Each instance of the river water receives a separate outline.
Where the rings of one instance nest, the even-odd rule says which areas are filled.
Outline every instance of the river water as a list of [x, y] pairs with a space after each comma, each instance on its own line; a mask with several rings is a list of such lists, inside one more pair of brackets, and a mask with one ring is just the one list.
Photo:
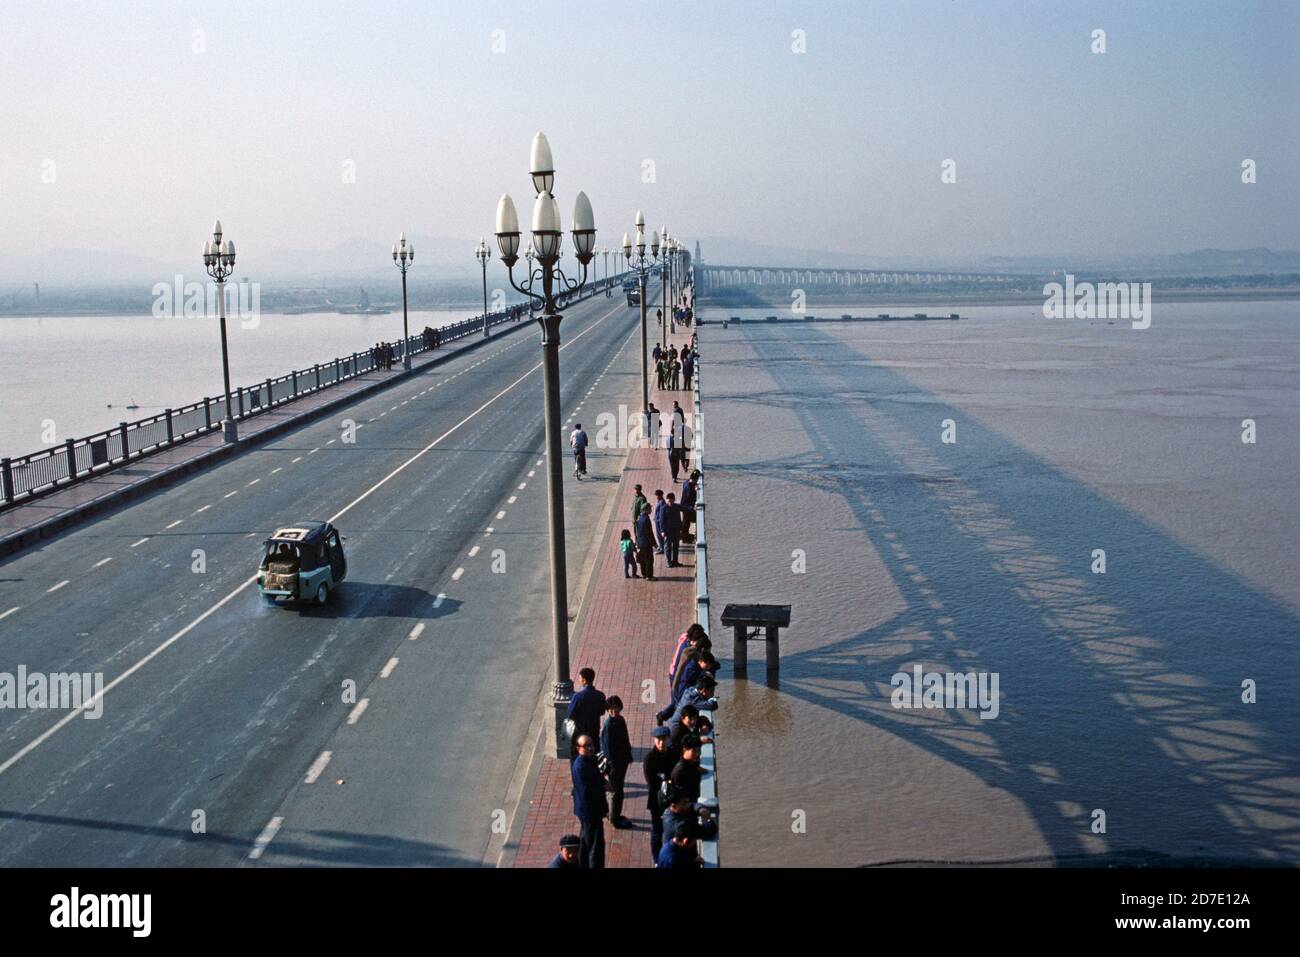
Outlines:
[[[1300, 523], [1300, 304], [1293, 302], [1157, 303], [1149, 330], [1089, 320], [1046, 320], [1037, 306], [963, 307], [960, 322], [749, 324], [701, 327], [713, 635], [724, 666], [720, 785], [726, 864], [1057, 863], [1178, 859], [1300, 864], [1300, 563], [1295, 542]], [[725, 603], [750, 601], [792, 604], [794, 621], [783, 639], [779, 688], [765, 684], [761, 644], [750, 643], [750, 680], [731, 681], [731, 636], [716, 621]], [[998, 676], [998, 707], [897, 708], [894, 689], [918, 665], [926, 672]], [[707, 320], [738, 313], [703, 308]]]
[[[0, 353], [4, 360], [4, 374], [0, 382], [0, 457], [20, 455], [185, 404], [223, 391], [218, 320], [193, 318], [51, 316], [43, 317], [0, 318]], [[384, 315], [344, 315], [333, 313], [286, 315], [265, 313], [252, 320], [230, 319], [227, 325], [232, 386], [247, 385], [371, 347], [376, 341], [400, 339], [403, 315], [399, 311]], [[482, 313], [472, 310], [412, 311], [407, 319], [413, 336], [427, 326], [438, 327]]]

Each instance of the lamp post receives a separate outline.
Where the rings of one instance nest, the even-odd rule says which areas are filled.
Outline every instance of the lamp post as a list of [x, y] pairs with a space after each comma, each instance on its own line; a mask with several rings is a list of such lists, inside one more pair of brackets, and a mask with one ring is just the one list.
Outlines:
[[393, 247], [392, 253], [394, 261], [401, 273], [403, 298], [403, 330], [404, 334], [402, 348], [403, 366], [406, 371], [411, 368], [409, 341], [407, 297], [407, 271], [413, 263], [414, 255], [413, 244], [408, 244], [404, 232], [399, 236], [399, 243]]
[[218, 284], [218, 293], [225, 407], [225, 417], [222, 421], [223, 439], [226, 443], [238, 442], [237, 426], [232, 411], [224, 290], [225, 281], [234, 271], [236, 252], [233, 241], [222, 239], [223, 232], [219, 219], [214, 225], [213, 238], [204, 243], [202, 256], [207, 273]]
[[646, 277], [648, 268], [652, 266], [659, 253], [660, 245], [658, 236], [652, 233], [650, 258], [646, 257], [646, 241], [644, 233], [645, 220], [643, 214], [638, 210], [635, 221], [636, 231], [635, 251], [629, 235], [625, 232], [623, 239], [623, 254], [630, 267], [637, 272], [640, 304], [643, 403], [643, 427], [645, 434], [649, 435], [649, 422], [648, 375]]
[[661, 276], [661, 345], [666, 350], [668, 345], [667, 334], [669, 325], [671, 321], [672, 297], [670, 290], [670, 276], [672, 269], [671, 251], [672, 247], [666, 228], [664, 226], [661, 230], [661, 238], [663, 249], [663, 260], [660, 272]]
[[[537, 257], [531, 240], [529, 240], [524, 254], [527, 262], [527, 267], [528, 275], [531, 276], [533, 269], [533, 260]], [[530, 319], [534, 318], [534, 308], [533, 301], [530, 297], [528, 301], [528, 313]]]
[[558, 266], [562, 235], [559, 208], [553, 194], [554, 166], [548, 140], [540, 131], [532, 142], [530, 170], [536, 196], [531, 221], [532, 241], [538, 264], [522, 282], [516, 282], [512, 271], [518, 260], [520, 232], [516, 209], [508, 193], [498, 203], [495, 234], [502, 262], [506, 265], [512, 287], [543, 307], [538, 320], [542, 332], [543, 378], [552, 605], [552, 630], [554, 665], [553, 698], [556, 757], [569, 757], [569, 744], [563, 726], [573, 687], [570, 675], [563, 485], [559, 367], [560, 325], [562, 318], [556, 306], [557, 293], [573, 292], [586, 284], [588, 267], [594, 253], [595, 227], [591, 203], [581, 190], [575, 199], [571, 232], [575, 256], [582, 270], [579, 279], [569, 279]]
[[489, 336], [489, 327], [486, 278], [486, 267], [490, 257], [489, 251], [482, 237], [474, 253], [482, 268], [483, 286], [483, 320], [482, 333], [485, 338]]

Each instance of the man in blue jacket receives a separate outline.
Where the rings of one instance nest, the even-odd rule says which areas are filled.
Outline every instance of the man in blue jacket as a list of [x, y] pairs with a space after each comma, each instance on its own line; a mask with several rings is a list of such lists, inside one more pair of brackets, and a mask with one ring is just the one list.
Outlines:
[[578, 755], [571, 765], [574, 812], [580, 824], [580, 847], [579, 858], [582, 866], [589, 868], [604, 868], [604, 840], [603, 821], [609, 812], [605, 793], [604, 780], [596, 764], [594, 738], [583, 733], [576, 740]]
[[576, 758], [578, 754], [577, 741], [584, 734], [595, 739], [599, 737], [601, 720], [606, 710], [606, 698], [604, 693], [595, 688], [594, 683], [596, 676], [593, 669], [586, 667], [579, 671], [576, 691], [571, 700], [566, 715], [567, 719], [574, 721], [574, 727], [571, 743], [571, 757]]

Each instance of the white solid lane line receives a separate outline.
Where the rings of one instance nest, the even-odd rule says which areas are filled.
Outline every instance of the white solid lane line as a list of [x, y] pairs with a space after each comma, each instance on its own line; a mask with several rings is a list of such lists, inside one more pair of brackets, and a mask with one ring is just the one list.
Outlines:
[[399, 662], [398, 657], [391, 657], [385, 665], [380, 674], [380, 678], [388, 678]]
[[69, 584], [69, 580], [62, 580], [53, 586], [47, 589], [47, 593], [52, 593], [60, 589]]
[[253, 848], [248, 855], [250, 860], [255, 860], [260, 858], [267, 847], [275, 837], [283, 823], [284, 818], [280, 815], [271, 819], [256, 840]]
[[[232, 601], [257, 580], [255, 575], [249, 577], [218, 601], [125, 670], [79, 707], [71, 709], [52, 726], [30, 741], [0, 765], [1, 776], [19, 761], [88, 710], [95, 708], [99, 700], [155, 658]], [[408, 459], [328, 519], [332, 524], [372, 494], [515, 388], [542, 367], [540, 361], [499, 392]], [[561, 351], [571, 345], [613, 315], [612, 311], [588, 326], [561, 346]], [[434, 603], [434, 608], [439, 608], [447, 595], [440, 593]]]
[[130, 548], [134, 548], [149, 541], [149, 537], [143, 537], [129, 546]]
[[99, 561], [92, 567], [98, 568], [112, 561], [113, 557], [110, 556]]
[[417, 640], [423, 631], [424, 631], [425, 627], [424, 623], [419, 623], [414, 626], [408, 635], [408, 640]]
[[327, 750], [320, 754], [310, 767], [304, 779], [304, 783], [309, 784], [314, 783], [325, 769], [332, 757], [332, 752]]
[[369, 702], [369, 698], [362, 698], [357, 703], [349, 714], [346, 723], [349, 725], [355, 725], [368, 708]]
[[0, 619], [3, 619], [7, 617], [20, 609], [21, 606], [14, 606], [0, 614]]

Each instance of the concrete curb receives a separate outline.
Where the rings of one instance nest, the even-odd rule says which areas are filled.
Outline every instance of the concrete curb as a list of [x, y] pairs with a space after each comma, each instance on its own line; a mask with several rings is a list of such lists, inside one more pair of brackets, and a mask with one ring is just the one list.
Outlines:
[[309, 423], [339, 408], [387, 390], [411, 378], [500, 339], [523, 328], [533, 328], [532, 322], [520, 322], [490, 337], [477, 339], [408, 371], [403, 370], [392, 376], [331, 400], [313, 409], [301, 412], [258, 432], [250, 441], [220, 447], [164, 470], [138, 482], [109, 492], [57, 516], [0, 539], [0, 561], [99, 515], [111, 511], [157, 490], [174, 484], [190, 474], [261, 446], [265, 441]]

